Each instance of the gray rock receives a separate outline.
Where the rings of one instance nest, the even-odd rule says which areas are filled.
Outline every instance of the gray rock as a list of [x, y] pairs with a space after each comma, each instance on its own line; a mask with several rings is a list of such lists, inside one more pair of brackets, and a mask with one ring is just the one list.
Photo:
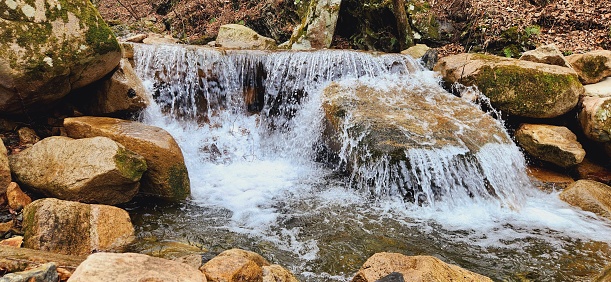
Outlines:
[[310, 4], [308, 9], [306, 18], [301, 25], [297, 26], [293, 32], [290, 42], [292, 42], [292, 49], [295, 50], [320, 49], [330, 47], [335, 31], [340, 10], [341, 0], [316, 0], [316, 5]]
[[12, 273], [7, 274], [0, 278], [0, 282], [55, 282], [59, 281], [59, 277], [55, 263], [47, 263], [36, 268], [22, 272]]

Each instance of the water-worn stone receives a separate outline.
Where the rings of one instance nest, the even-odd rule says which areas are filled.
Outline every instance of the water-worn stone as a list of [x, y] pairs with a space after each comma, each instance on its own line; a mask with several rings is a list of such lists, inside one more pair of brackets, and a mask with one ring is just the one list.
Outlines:
[[26, 114], [32, 111], [48, 109], [49, 103], [59, 100], [72, 90], [82, 87], [100, 79], [116, 67], [121, 57], [119, 45], [112, 32], [90, 1], [82, 0], [72, 1], [68, 4], [60, 1], [29, 1], [18, 0], [0, 2], [0, 98], [0, 112], [7, 114]]
[[583, 84], [590, 84], [599, 82], [605, 78], [611, 76], [611, 50], [597, 50], [582, 54], [576, 54], [566, 57], [578, 74]]
[[423, 57], [430, 48], [427, 45], [423, 44], [415, 44], [417, 45], [408, 48], [408, 49], [401, 51], [401, 54], [409, 55], [414, 58], [417, 59]]
[[611, 77], [605, 79], [600, 82], [592, 84], [584, 85], [585, 91], [585, 96], [607, 97], [611, 97]]
[[574, 206], [581, 208], [582, 210], [589, 211], [603, 217], [611, 219], [611, 187], [602, 183], [590, 180], [579, 180], [572, 184], [560, 194], [560, 199]]
[[586, 158], [585, 160], [576, 167], [576, 171], [579, 179], [591, 180], [604, 183], [611, 186], [611, 171], [609, 168], [600, 165], [596, 163], [592, 162]]
[[3, 141], [0, 138], [0, 195], [4, 194], [7, 190], [9, 184], [11, 183], [12, 179], [11, 175], [11, 171], [9, 163], [8, 153]]
[[275, 265], [263, 266], [262, 268], [263, 278], [263, 282], [299, 282], [291, 272], [279, 265], [273, 264]]
[[59, 275], [58, 277], [57, 267], [55, 263], [51, 262], [40, 266], [36, 268], [21, 272], [11, 273], [7, 274], [0, 278], [0, 282], [52, 282], [59, 281]]
[[479, 54], [460, 54], [442, 58], [433, 69], [440, 72], [445, 82], [450, 83], [458, 82], [467, 86], [477, 86], [482, 93], [489, 98], [491, 103], [495, 108], [511, 115], [535, 118], [553, 118], [566, 113], [576, 106], [580, 95], [584, 94], [584, 88], [574, 71], [569, 68], [489, 55]]
[[27, 127], [23, 127], [19, 129], [18, 129], [17, 133], [19, 138], [19, 143], [21, 146], [25, 146], [29, 147], [34, 144], [40, 141], [40, 138], [33, 129]]
[[260, 50], [271, 49], [276, 49], [276, 43], [274, 39], [262, 36], [246, 26], [235, 24], [228, 24], [220, 27], [218, 33], [215, 46], [232, 49], [256, 49]]
[[73, 271], [81, 263], [85, 260], [85, 257], [79, 256], [67, 255], [31, 249], [25, 248], [18, 248], [0, 245], [0, 268], [8, 272], [15, 272], [22, 271], [25, 269], [34, 268], [46, 263], [54, 262], [58, 265], [62, 266], [62, 268], [68, 271]]
[[520, 58], [520, 60], [523, 60], [552, 65], [556, 65], [564, 67], [571, 68], [571, 65], [566, 58], [558, 48], [555, 44], [549, 44], [537, 48], [534, 50], [524, 52]]
[[458, 266], [446, 263], [432, 256], [407, 256], [396, 253], [376, 253], [366, 261], [351, 282], [373, 282], [395, 272], [401, 273], [405, 281], [422, 282], [442, 282], [451, 281], [458, 282], [463, 281], [465, 282], [492, 281], [491, 279], [476, 273], [463, 269]]
[[132, 152], [116, 142], [108, 138], [100, 137], [75, 140], [67, 137], [56, 136], [47, 138], [18, 154], [9, 156], [11, 167], [18, 183], [46, 195], [62, 199], [93, 203], [114, 204], [129, 202], [138, 191], [139, 181], [146, 168], [146, 163], [143, 157]]
[[84, 88], [75, 97], [77, 106], [86, 114], [101, 116], [127, 114], [133, 113], [142, 110], [149, 104], [148, 95], [141, 79], [137, 76], [128, 59], [122, 59], [119, 65], [113, 72], [103, 79]]
[[610, 264], [605, 267], [605, 268], [601, 273], [594, 278], [593, 282], [607, 282], [611, 281], [611, 264]]
[[537, 158], [557, 165], [565, 168], [576, 165], [582, 162], [586, 154], [580, 143], [578, 142], [575, 134], [565, 127], [539, 124], [522, 124], [515, 133], [515, 137], [519, 145], [529, 154]]
[[607, 142], [611, 141], [611, 97], [600, 97], [586, 96], [581, 100], [582, 107], [578, 117], [584, 133], [590, 139], [599, 142]]
[[[358, 189], [369, 189], [378, 194], [388, 193], [399, 194], [407, 201], [429, 201], [416, 198], [423, 189], [429, 191], [433, 189], [436, 197], [445, 195], [449, 190], [438, 189], [440, 185], [427, 181], [422, 181], [423, 177], [431, 177], [417, 174], [425, 168], [415, 168], [422, 163], [418, 161], [420, 154], [435, 154], [449, 159], [437, 165], [437, 171], [429, 170], [429, 164], [426, 168], [430, 173], [443, 174], [449, 171], [465, 171], [456, 173], [477, 173], [476, 169], [466, 170], [464, 163], [476, 163], [477, 155], [482, 148], [489, 148], [512, 143], [500, 124], [491, 117], [472, 104], [448, 93], [440, 87], [423, 88], [418, 82], [385, 81], [378, 79], [374, 81], [350, 79], [331, 84], [323, 90], [323, 108], [325, 116], [325, 130], [323, 138], [331, 153], [340, 155], [350, 173]], [[481, 196], [489, 196], [485, 190], [486, 185], [482, 182], [462, 185], [460, 189], [465, 189]], [[438, 177], [450, 179], [451, 174]], [[389, 173], [370, 173], [383, 170]], [[393, 187], [391, 193], [388, 187]]]
[[129, 253], [118, 254], [112, 253], [96, 253], [91, 255], [77, 268], [68, 281], [71, 282], [104, 282], [111, 281], [116, 282], [143, 281], [170, 281], [193, 282], [207, 282], [206, 277], [197, 269], [185, 264], [173, 261], [141, 254]]
[[49, 251], [61, 254], [76, 255], [85, 255], [100, 251], [120, 251], [134, 240], [134, 229], [128, 213], [120, 208], [105, 205], [87, 204], [50, 198], [36, 200], [26, 207], [23, 212], [24, 247], [38, 250]]
[[187, 170], [181, 149], [171, 135], [163, 129], [136, 122], [110, 118], [92, 117], [80, 117], [76, 118], [67, 118], [63, 121], [67, 135], [74, 138], [84, 138], [96, 136], [104, 136], [122, 144], [128, 149], [142, 155], [146, 160], [148, 169], [142, 177], [141, 193], [158, 197], [169, 200], [183, 200], [190, 195], [190, 184]]
[[32, 202], [31, 198], [21, 190], [18, 184], [12, 181], [7, 188], [6, 196], [8, 201], [9, 206], [12, 210], [19, 211]]
[[528, 168], [527, 172], [533, 184], [540, 189], [544, 191], [551, 192], [559, 190], [563, 190], [576, 181], [569, 176], [555, 171], [544, 168], [532, 166]]
[[341, 0], [316, 0], [314, 5], [310, 4], [308, 8], [306, 18], [300, 25], [296, 26], [290, 40], [293, 50], [299, 50], [316, 49], [329, 48], [332, 42], [339, 15]]
[[212, 282], [235, 281], [261, 281], [263, 278], [263, 271], [262, 267], [271, 265], [262, 257], [255, 253], [238, 249], [232, 249], [223, 252], [204, 264], [200, 269], [206, 276], [208, 280]]

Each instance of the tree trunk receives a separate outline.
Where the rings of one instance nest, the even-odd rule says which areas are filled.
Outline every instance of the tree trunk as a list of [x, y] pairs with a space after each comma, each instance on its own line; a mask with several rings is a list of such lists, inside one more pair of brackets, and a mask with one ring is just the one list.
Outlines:
[[397, 27], [399, 39], [400, 49], [403, 50], [414, 45], [413, 38], [412, 39], [413, 33], [411, 27], [408, 20], [408, 16], [405, 7], [405, 0], [393, 0], [393, 11], [397, 23]]

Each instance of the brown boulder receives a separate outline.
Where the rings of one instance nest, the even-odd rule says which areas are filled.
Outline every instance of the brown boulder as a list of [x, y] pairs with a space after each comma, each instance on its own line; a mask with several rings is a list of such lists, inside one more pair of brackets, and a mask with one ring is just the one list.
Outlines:
[[519, 145], [529, 154], [541, 160], [547, 161], [562, 167], [568, 167], [576, 165], [582, 162], [586, 153], [578, 141], [575, 134], [565, 127], [548, 125], [534, 124], [522, 124], [515, 133], [515, 137]]
[[523, 60], [552, 65], [557, 65], [563, 67], [571, 68], [571, 65], [562, 53], [556, 46], [555, 44], [549, 44], [537, 48], [537, 49], [525, 52], [523, 54], [520, 58], [520, 60]]
[[146, 168], [146, 163], [144, 158], [126, 149], [120, 144], [108, 138], [99, 137], [75, 140], [67, 137], [57, 136], [46, 138], [18, 154], [10, 155], [11, 168], [18, 183], [46, 195], [62, 199], [93, 203], [114, 204], [129, 202], [138, 191], [139, 181]]
[[74, 138], [84, 138], [98, 136], [104, 136], [124, 145], [128, 149], [141, 155], [146, 159], [148, 170], [143, 174], [142, 179], [141, 193], [158, 197], [168, 200], [185, 200], [190, 194], [190, 184], [187, 170], [181, 150], [173, 137], [163, 129], [136, 122], [111, 118], [93, 117], [79, 117], [75, 118], [65, 118], [64, 124], [67, 135]]
[[45, 198], [33, 202], [24, 209], [23, 213], [24, 247], [33, 249], [54, 252], [59, 254], [84, 255], [99, 251], [120, 251], [134, 240], [134, 230], [129, 215], [126, 211], [116, 207], [103, 205], [93, 205], [50, 198]]
[[299, 282], [291, 272], [279, 265], [275, 265], [264, 266], [262, 267], [263, 277], [263, 282]]
[[583, 84], [591, 84], [599, 82], [605, 78], [611, 76], [611, 50], [597, 50], [582, 54], [576, 54], [567, 57], [572, 66], [578, 74]]
[[276, 43], [274, 39], [263, 36], [251, 29], [243, 25], [235, 24], [227, 24], [220, 27], [218, 33], [216, 40], [216, 46], [231, 49], [276, 49]]
[[11, 174], [11, 169], [9, 163], [8, 153], [3, 141], [0, 138], [0, 195], [4, 194], [7, 190], [8, 186], [11, 182], [12, 181]]
[[144, 254], [126, 253], [119, 254], [111, 253], [96, 253], [91, 255], [81, 264], [78, 267], [70, 277], [69, 282], [104, 282], [111, 281], [115, 282], [148, 281], [152, 282], [163, 281], [202, 282], [207, 282], [206, 277], [197, 269], [185, 264], [169, 260], [149, 256]]
[[19, 211], [32, 202], [31, 198], [21, 190], [18, 184], [12, 181], [7, 188], [6, 196], [8, 200], [8, 205], [12, 210]]
[[440, 72], [445, 82], [450, 83], [460, 83], [467, 86], [476, 86], [487, 97], [495, 108], [511, 115], [536, 118], [550, 118], [559, 116], [568, 112], [576, 106], [580, 95], [584, 94], [584, 88], [574, 71], [569, 68], [483, 54], [460, 54], [442, 58], [433, 69]]
[[578, 116], [583, 131], [589, 139], [599, 142], [607, 142], [611, 141], [611, 97], [601, 97], [587, 96], [582, 98], [582, 108]]
[[16, 236], [14, 237], [0, 241], [0, 245], [5, 246], [20, 248], [23, 243], [23, 237], [21, 236]]
[[564, 201], [572, 205], [606, 218], [611, 219], [611, 187], [599, 182], [588, 180], [579, 180], [571, 185], [560, 194], [560, 198]]
[[460, 282], [493, 281], [489, 278], [469, 271], [452, 264], [448, 264], [432, 256], [407, 256], [396, 253], [376, 253], [366, 261], [351, 282], [373, 282], [382, 278], [394, 272], [401, 273], [406, 281], [417, 282], [444, 282], [449, 281]]
[[200, 269], [206, 276], [208, 280], [214, 282], [237, 281], [262, 281], [263, 277], [263, 271], [262, 267], [270, 265], [269, 262], [259, 255], [255, 253], [238, 249], [232, 249], [223, 252], [203, 265]]

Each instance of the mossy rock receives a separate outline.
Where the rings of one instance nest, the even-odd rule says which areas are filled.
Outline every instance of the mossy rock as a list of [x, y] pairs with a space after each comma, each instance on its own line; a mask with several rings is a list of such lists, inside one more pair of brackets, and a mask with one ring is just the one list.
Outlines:
[[611, 76], [611, 50], [598, 50], [583, 54], [577, 54], [569, 56], [568, 59], [572, 66], [577, 72], [581, 81], [585, 84], [591, 84], [599, 82], [605, 78]]
[[441, 59], [434, 69], [442, 74], [444, 81], [451, 83], [460, 83], [467, 86], [477, 86], [484, 95], [489, 98], [493, 106], [499, 110], [510, 115], [535, 118], [553, 118], [566, 113], [576, 107], [580, 95], [584, 94], [584, 89], [575, 72], [569, 68], [482, 54], [459, 54]]
[[91, 2], [86, 0], [66, 1], [46, 1], [38, 2], [22, 0], [0, 2], [0, 96], [5, 97], [0, 103], [0, 111], [10, 114], [26, 114], [30, 112], [48, 108], [49, 103], [57, 100], [68, 94], [71, 90], [82, 87], [101, 78], [115, 68], [119, 62], [121, 55], [118, 42]]

